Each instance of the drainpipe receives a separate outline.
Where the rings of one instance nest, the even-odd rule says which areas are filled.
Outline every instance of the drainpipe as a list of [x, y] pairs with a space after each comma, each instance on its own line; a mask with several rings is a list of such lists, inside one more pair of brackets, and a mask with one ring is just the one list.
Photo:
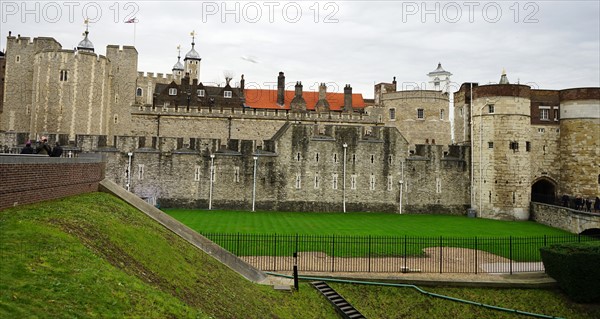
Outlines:
[[344, 150], [343, 161], [343, 211], [345, 214], [346, 210], [346, 175], [347, 149], [348, 145], [349, 144], [345, 143], [343, 145]]
[[254, 162], [253, 177], [253, 183], [252, 202], [252, 210], [254, 213], [255, 209], [256, 189], [256, 182], [257, 166], [257, 162], [258, 156], [254, 156], [253, 158]]
[[212, 208], [212, 195], [213, 191], [214, 173], [214, 160], [215, 156], [214, 154], [210, 154], [211, 161], [210, 174], [209, 196], [209, 205], [208, 209], [211, 210]]
[[404, 172], [404, 161], [402, 161], [401, 164], [401, 180], [399, 181], [400, 189], [399, 209], [399, 214], [402, 214], [402, 198], [403, 194]]

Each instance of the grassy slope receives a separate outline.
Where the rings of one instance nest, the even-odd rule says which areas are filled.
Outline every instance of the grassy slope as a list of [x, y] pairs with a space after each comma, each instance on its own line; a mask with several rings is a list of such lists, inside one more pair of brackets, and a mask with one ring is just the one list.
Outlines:
[[533, 222], [523, 221], [504, 221], [468, 218], [463, 216], [435, 215], [405, 215], [378, 213], [295, 213], [215, 211], [176, 209], [165, 209], [164, 211], [188, 226], [202, 233], [216, 232], [225, 233], [239, 233], [270, 234], [275, 233], [282, 234], [353, 235], [434, 236], [459, 236], [463, 237], [486, 236], [530, 236], [553, 235], [568, 235], [568, 232]]
[[309, 289], [302, 289], [299, 294], [278, 293], [270, 287], [252, 284], [205, 254], [199, 251], [123, 202], [107, 194], [97, 193], [9, 209], [0, 212], [0, 318], [36, 317], [45, 318], [80, 317], [205, 318], [294, 318], [298, 317], [333, 318], [335, 314], [322, 298]]
[[[342, 295], [368, 318], [392, 319], [397, 318], [456, 318], [465, 319], [530, 318], [534, 317], [510, 313], [427, 296], [422, 294], [411, 288], [404, 288], [372, 286], [368, 289], [369, 293], [365, 295], [364, 291], [366, 286], [332, 283], [331, 286]], [[421, 287], [426, 291], [461, 299], [479, 302], [490, 305], [528, 312], [572, 319], [583, 319], [600, 318], [600, 305], [591, 305], [577, 304], [569, 301], [559, 290], [504, 289], [458, 288], [441, 288]]]

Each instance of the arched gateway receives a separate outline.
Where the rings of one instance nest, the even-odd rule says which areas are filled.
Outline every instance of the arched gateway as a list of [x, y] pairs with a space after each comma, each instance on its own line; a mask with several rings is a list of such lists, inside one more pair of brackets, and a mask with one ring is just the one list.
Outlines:
[[551, 204], [556, 204], [556, 184], [552, 180], [545, 178], [540, 178], [532, 184], [531, 193], [531, 201], [536, 202]]

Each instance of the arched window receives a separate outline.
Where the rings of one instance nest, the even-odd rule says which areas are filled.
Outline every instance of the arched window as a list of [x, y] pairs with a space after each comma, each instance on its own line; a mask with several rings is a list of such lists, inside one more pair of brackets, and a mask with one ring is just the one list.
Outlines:
[[143, 95], [143, 91], [142, 88], [138, 87], [136, 91], [136, 96], [141, 97]]

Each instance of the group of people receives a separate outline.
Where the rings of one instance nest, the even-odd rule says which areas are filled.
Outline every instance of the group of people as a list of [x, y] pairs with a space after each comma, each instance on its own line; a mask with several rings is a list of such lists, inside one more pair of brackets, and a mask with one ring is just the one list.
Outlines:
[[51, 157], [61, 157], [63, 150], [59, 143], [60, 142], [56, 142], [54, 148], [53, 148], [48, 145], [48, 141], [46, 137], [42, 137], [38, 143], [36, 148], [32, 147], [31, 141], [28, 140], [23, 148], [19, 154], [32, 154], [47, 155]]
[[[580, 196], [576, 196], [572, 199], [566, 194], [562, 196], [562, 203], [564, 207], [571, 207], [577, 210], [587, 211], [588, 212], [592, 212], [592, 202], [593, 204], [593, 208], [594, 212], [600, 212], [600, 198], [597, 196], [593, 202], [591, 198], [583, 198]], [[572, 205], [569, 204], [572, 203]]]

